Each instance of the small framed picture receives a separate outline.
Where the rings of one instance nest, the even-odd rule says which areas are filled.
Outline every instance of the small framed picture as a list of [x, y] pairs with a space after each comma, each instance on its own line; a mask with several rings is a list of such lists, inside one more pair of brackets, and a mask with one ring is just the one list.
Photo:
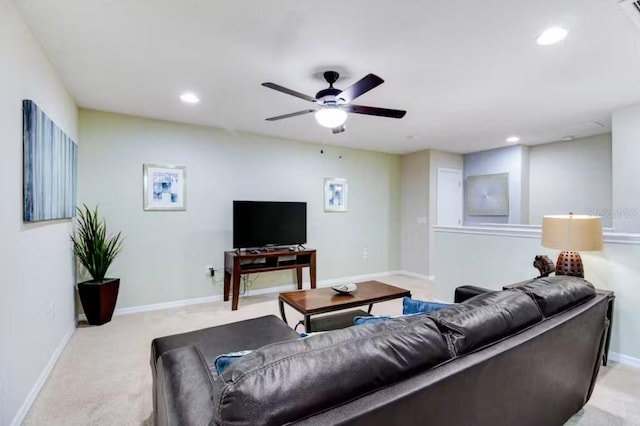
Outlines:
[[147, 163], [143, 165], [143, 207], [145, 211], [175, 211], [186, 210], [186, 168], [183, 166]]
[[342, 178], [324, 178], [324, 212], [347, 212], [347, 207], [348, 187], [347, 180]]

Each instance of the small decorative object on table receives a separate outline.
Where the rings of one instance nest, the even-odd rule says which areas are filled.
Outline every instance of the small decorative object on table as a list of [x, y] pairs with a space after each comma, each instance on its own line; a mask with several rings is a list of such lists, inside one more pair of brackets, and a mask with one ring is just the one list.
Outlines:
[[353, 283], [349, 283], [351, 284], [348, 284], [333, 286], [332, 289], [339, 293], [344, 294], [348, 294], [352, 293], [357, 289], [357, 285]]
[[549, 276], [551, 272], [555, 271], [555, 266], [552, 260], [548, 256], [544, 255], [536, 255], [533, 264], [533, 266], [539, 270], [540, 274], [537, 278], [545, 277]]

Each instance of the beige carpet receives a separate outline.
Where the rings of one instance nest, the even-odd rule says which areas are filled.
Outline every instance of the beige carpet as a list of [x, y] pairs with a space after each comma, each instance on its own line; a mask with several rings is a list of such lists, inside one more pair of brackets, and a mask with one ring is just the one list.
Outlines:
[[[220, 302], [114, 317], [111, 323], [98, 327], [81, 325], [72, 337], [25, 420], [25, 425], [151, 425], [152, 404], [151, 399], [150, 343], [153, 338], [271, 314], [279, 316], [276, 298], [274, 294], [270, 295], [241, 298], [239, 311], [231, 311], [229, 302]], [[570, 421], [567, 425], [640, 425], [640, 371], [611, 362], [609, 367], [603, 368], [593, 396], [589, 404]], [[432, 295], [431, 282], [403, 276], [391, 276], [379, 280], [412, 290], [413, 297], [427, 299]], [[401, 300], [397, 300], [374, 305], [373, 314], [401, 314]], [[292, 326], [303, 317], [287, 307], [287, 319]]]

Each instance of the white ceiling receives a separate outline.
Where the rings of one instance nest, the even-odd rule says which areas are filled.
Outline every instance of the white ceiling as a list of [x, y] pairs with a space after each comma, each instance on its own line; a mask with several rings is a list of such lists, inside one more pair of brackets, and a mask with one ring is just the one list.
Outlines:
[[[518, 134], [525, 145], [555, 141], [567, 135], [585, 136], [610, 131], [612, 109], [640, 101], [640, 34], [614, 0], [447, 0], [435, 1], [341, 0], [310, 1], [300, 0], [238, 0], [234, 1], [190, 0], [14, 0], [79, 107], [83, 107], [274, 136], [283, 138], [398, 153], [430, 148], [463, 153], [504, 146], [507, 135]], [[316, 124], [312, 114], [269, 123], [264, 118], [309, 108], [310, 103], [260, 86], [267, 80], [313, 96], [327, 85], [318, 74], [327, 69], [336, 69], [345, 75], [335, 86], [343, 89], [370, 72], [381, 76], [386, 83], [357, 99], [358, 104], [408, 110], [401, 120], [349, 114], [346, 133], [336, 135]], [[534, 43], [537, 35], [554, 24], [571, 30], [566, 41], [544, 48]], [[184, 89], [198, 93], [203, 101], [197, 105], [183, 105], [177, 98]]]

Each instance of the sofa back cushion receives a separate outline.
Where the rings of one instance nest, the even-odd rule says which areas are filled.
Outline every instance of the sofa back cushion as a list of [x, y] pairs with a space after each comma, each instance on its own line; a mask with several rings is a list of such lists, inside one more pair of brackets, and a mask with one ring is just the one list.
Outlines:
[[464, 354], [508, 336], [533, 324], [540, 322], [543, 317], [536, 303], [526, 293], [511, 291], [485, 292], [462, 303], [430, 313], [427, 316], [434, 320], [446, 338], [452, 356]]
[[256, 350], [234, 363], [221, 375], [214, 379], [214, 420], [221, 425], [277, 425], [284, 424], [332, 407], [430, 368], [451, 358], [445, 340], [432, 320], [425, 317], [418, 321], [408, 321], [402, 318], [393, 319], [383, 323], [365, 325], [332, 331], [301, 340], [272, 344]]
[[586, 300], [595, 296], [596, 292], [594, 286], [590, 283], [582, 278], [570, 276], [551, 276], [537, 279], [523, 286], [515, 288], [529, 295], [537, 303], [545, 317], [550, 317]]

